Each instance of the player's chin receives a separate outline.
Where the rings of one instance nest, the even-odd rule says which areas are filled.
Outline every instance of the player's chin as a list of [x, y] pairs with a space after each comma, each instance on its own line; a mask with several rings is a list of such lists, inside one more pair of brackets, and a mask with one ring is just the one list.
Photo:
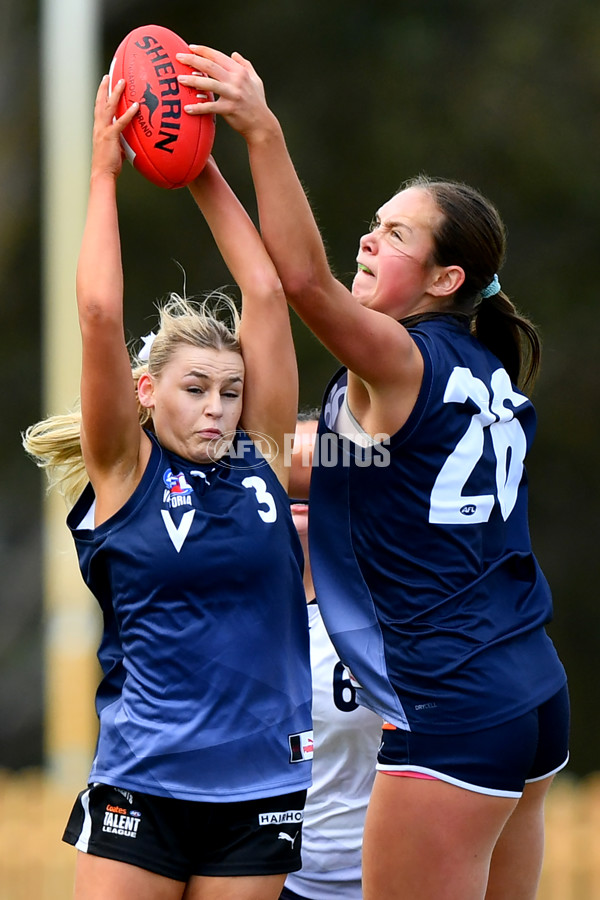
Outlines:
[[228, 454], [232, 441], [231, 435], [227, 436], [224, 435], [212, 438], [203, 438], [199, 439], [193, 457], [196, 462], [215, 462], [221, 459]]
[[352, 283], [351, 292], [355, 300], [363, 306], [368, 306], [372, 295], [372, 292], [365, 289], [364, 281], [360, 273], [357, 273]]

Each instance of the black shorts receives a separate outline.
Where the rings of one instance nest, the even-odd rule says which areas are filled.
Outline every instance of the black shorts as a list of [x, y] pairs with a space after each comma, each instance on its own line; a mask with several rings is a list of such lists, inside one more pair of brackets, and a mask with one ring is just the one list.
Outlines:
[[198, 802], [161, 797], [95, 783], [78, 795], [62, 839], [83, 852], [131, 864], [175, 880], [187, 882], [192, 875], [216, 876], [268, 875], [288, 873], [301, 868], [301, 834], [306, 791], [249, 801], [218, 803]]
[[545, 779], [567, 765], [569, 754], [569, 694], [566, 686], [545, 703], [522, 716], [497, 726], [480, 731], [462, 734], [420, 734], [384, 725], [376, 769], [393, 775], [411, 774], [438, 779], [472, 791], [497, 796], [520, 797], [526, 783]]

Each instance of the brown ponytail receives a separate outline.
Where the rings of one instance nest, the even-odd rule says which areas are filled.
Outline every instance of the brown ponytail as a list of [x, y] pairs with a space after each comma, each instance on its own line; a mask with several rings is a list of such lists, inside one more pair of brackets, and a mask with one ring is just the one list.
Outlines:
[[531, 321], [518, 313], [514, 305], [501, 290], [491, 297], [483, 298], [477, 306], [471, 324], [471, 332], [499, 358], [514, 383], [523, 388], [532, 388], [538, 373], [541, 361], [541, 343], [535, 327]]
[[433, 199], [443, 216], [433, 234], [434, 247], [433, 260], [438, 266], [459, 265], [465, 273], [465, 280], [455, 295], [452, 312], [466, 315], [470, 319], [472, 333], [498, 357], [514, 383], [522, 387], [532, 387], [539, 369], [541, 357], [541, 343], [535, 327], [530, 321], [519, 313], [506, 294], [502, 290], [490, 297], [482, 297], [482, 292], [491, 282], [503, 263], [506, 246], [506, 231], [500, 216], [494, 205], [475, 189], [464, 184], [420, 175], [405, 184], [402, 189], [414, 187], [427, 191]]

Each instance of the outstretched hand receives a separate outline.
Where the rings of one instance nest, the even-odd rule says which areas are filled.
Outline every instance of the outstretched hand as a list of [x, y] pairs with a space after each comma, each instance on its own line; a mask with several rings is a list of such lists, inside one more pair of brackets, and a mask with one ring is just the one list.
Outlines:
[[215, 100], [186, 105], [185, 110], [187, 114], [219, 114], [248, 141], [256, 139], [273, 125], [274, 117], [267, 105], [262, 81], [249, 61], [236, 52], [230, 56], [217, 50], [204, 46], [190, 45], [190, 53], [177, 54], [177, 59], [192, 69], [191, 73], [178, 76], [179, 81], [205, 95], [208, 91], [216, 95]]
[[117, 107], [125, 86], [124, 80], [120, 80], [109, 95], [109, 76], [105, 75], [100, 84], [96, 98], [94, 114], [92, 164], [92, 174], [110, 174], [115, 177], [119, 175], [122, 167], [124, 153], [120, 140], [120, 135], [136, 114], [140, 105], [136, 101], [120, 117], [116, 118]]

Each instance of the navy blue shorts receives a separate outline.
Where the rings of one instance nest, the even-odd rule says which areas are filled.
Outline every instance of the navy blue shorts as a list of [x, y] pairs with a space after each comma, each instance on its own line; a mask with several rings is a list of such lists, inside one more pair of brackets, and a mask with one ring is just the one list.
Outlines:
[[64, 841], [87, 853], [131, 864], [174, 880], [187, 882], [192, 875], [216, 876], [267, 875], [288, 873], [301, 868], [301, 834], [306, 791], [249, 801], [216, 803], [198, 802], [162, 797], [94, 783], [77, 797], [63, 837]]
[[568, 763], [570, 715], [568, 690], [566, 686], [548, 701], [521, 717], [482, 731], [462, 734], [422, 734], [384, 725], [378, 759], [377, 770], [391, 774], [414, 773], [418, 777], [432, 777], [472, 791], [497, 796], [520, 797], [525, 784], [546, 778], [562, 769]]

